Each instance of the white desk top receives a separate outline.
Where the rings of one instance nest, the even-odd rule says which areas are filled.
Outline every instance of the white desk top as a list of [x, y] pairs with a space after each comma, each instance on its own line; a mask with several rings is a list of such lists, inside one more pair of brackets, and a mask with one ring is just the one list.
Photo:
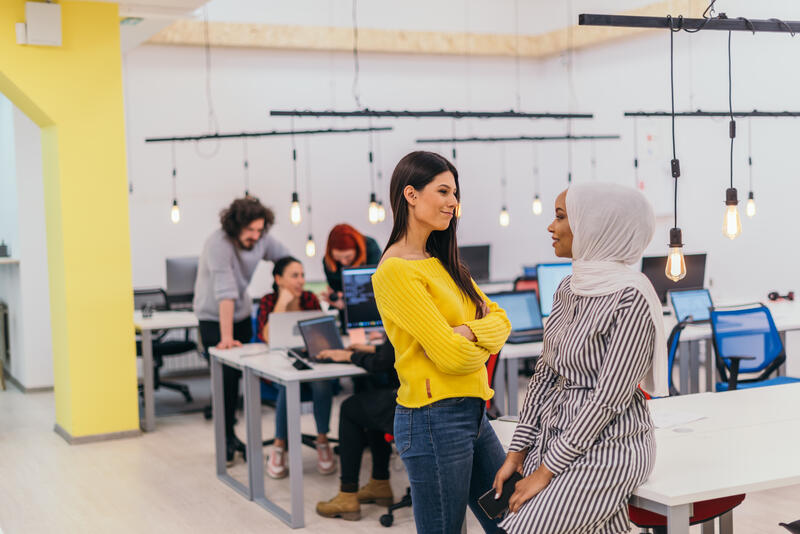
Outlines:
[[199, 323], [193, 312], [189, 311], [156, 311], [150, 318], [143, 318], [141, 311], [136, 310], [133, 315], [135, 325], [138, 330], [157, 330], [177, 328], [184, 328], [197, 327]]
[[347, 363], [308, 363], [313, 368], [309, 370], [298, 370], [292, 366], [292, 360], [287, 356], [285, 351], [279, 350], [271, 351], [265, 343], [254, 343], [223, 351], [212, 347], [209, 351], [211, 355], [224, 361], [228, 364], [239, 368], [246, 367], [252, 370], [262, 377], [282, 383], [293, 381], [312, 381], [367, 374], [364, 369], [355, 365]]
[[18, 264], [20, 263], [19, 259], [15, 258], [5, 257], [0, 257], [0, 265], [7, 264], [11, 265], [14, 264]]
[[[655, 468], [650, 478], [633, 494], [653, 501], [673, 506], [719, 497], [786, 486], [800, 483], [800, 407], [800, 383], [730, 392], [689, 395], [648, 401], [653, 413], [672, 410], [704, 414], [706, 418], [674, 428], [656, 430], [657, 451]], [[493, 426], [505, 449], [510, 444], [515, 423], [492, 421]]]

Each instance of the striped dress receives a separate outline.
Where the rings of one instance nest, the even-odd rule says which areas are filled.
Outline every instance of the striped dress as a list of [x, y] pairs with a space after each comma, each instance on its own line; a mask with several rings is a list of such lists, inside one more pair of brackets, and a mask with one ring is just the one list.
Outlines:
[[510, 451], [528, 451], [524, 463], [524, 475], [529, 475], [543, 462], [555, 475], [547, 487], [500, 524], [507, 533], [565, 534], [592, 533], [612, 534], [629, 532], [630, 527], [627, 504], [632, 492], [647, 479], [653, 467], [655, 456], [654, 428], [642, 393], [636, 386], [643, 380], [652, 360], [655, 332], [647, 301], [638, 290], [629, 287], [603, 297], [582, 297], [572, 293], [568, 276], [557, 289], [551, 315], [545, 331], [543, 351], [530, 382]]

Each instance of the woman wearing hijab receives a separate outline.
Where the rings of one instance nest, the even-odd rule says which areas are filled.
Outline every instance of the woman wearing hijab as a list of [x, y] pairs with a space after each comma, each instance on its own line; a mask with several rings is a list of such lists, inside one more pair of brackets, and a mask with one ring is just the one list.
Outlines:
[[495, 477], [496, 492], [515, 470], [526, 476], [518, 482], [509, 504], [510, 513], [500, 525], [507, 533], [626, 533], [630, 529], [627, 502], [634, 490], [647, 479], [653, 467], [655, 454], [654, 428], [639, 384], [651, 394], [667, 396], [667, 358], [660, 300], [647, 278], [629, 267], [637, 263], [653, 235], [655, 223], [652, 207], [641, 193], [625, 186], [595, 183], [572, 186], [555, 200], [556, 215], [548, 230], [552, 235], [556, 256], [573, 259], [573, 274], [560, 283], [545, 332], [543, 352], [536, 365], [507, 458]]

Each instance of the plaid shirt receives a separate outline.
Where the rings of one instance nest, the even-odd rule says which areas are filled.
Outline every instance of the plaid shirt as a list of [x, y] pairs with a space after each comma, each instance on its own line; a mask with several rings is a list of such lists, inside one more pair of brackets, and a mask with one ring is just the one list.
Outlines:
[[[269, 293], [262, 298], [259, 305], [258, 316], [258, 325], [257, 336], [259, 340], [264, 341], [263, 336], [263, 331], [268, 321], [269, 316], [275, 308], [278, 296], [276, 293]], [[322, 310], [317, 297], [311, 292], [307, 291], [303, 291], [300, 297], [300, 309], [304, 311]]]

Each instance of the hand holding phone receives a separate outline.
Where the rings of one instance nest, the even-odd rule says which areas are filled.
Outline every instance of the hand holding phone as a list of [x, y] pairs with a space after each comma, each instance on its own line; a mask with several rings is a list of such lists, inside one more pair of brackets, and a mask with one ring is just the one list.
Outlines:
[[503, 515], [509, 509], [509, 500], [514, 491], [516, 485], [518, 481], [522, 480], [523, 476], [518, 472], [514, 472], [504, 483], [500, 497], [496, 500], [496, 490], [492, 488], [481, 496], [478, 500], [478, 504], [490, 519], [494, 519]]

